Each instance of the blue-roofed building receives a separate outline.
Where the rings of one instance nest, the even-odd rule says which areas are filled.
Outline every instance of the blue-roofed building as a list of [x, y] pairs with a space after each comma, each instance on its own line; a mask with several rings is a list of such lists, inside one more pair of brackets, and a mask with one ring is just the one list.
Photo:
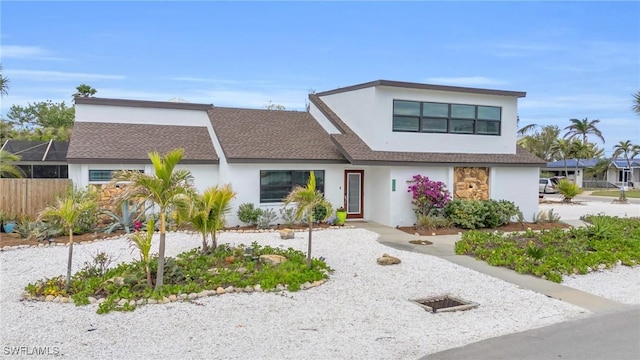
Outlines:
[[580, 187], [612, 187], [629, 186], [638, 188], [640, 180], [640, 159], [631, 160], [629, 165], [625, 159], [620, 159], [610, 160], [609, 169], [605, 175], [597, 178], [593, 177], [585, 177], [585, 170], [594, 167], [602, 159], [565, 159], [547, 163], [545, 167], [540, 170], [555, 176], [564, 176], [575, 181]]

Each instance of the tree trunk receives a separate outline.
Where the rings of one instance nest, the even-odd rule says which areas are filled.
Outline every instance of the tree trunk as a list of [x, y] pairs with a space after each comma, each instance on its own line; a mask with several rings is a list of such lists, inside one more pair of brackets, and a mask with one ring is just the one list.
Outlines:
[[149, 265], [149, 264], [148, 260], [145, 264], [146, 274], [147, 278], [147, 282], [150, 289], [151, 287], [152, 289], [153, 285], [151, 277], [151, 273]]
[[72, 266], [73, 246], [73, 227], [69, 227], [69, 250], [68, 257], [67, 276], [66, 281], [65, 290], [68, 296], [69, 294], [70, 287], [71, 273]]
[[308, 217], [309, 228], [308, 245], [307, 262], [307, 266], [310, 270], [311, 268], [311, 261], [312, 241], [312, 232], [313, 220], [313, 216], [311, 212], [308, 213], [310, 214]]
[[158, 264], [156, 282], [156, 290], [163, 285], [164, 266], [165, 261], [164, 257], [165, 253], [165, 216], [164, 209], [161, 209], [160, 220], [161, 220], [160, 231], [160, 240], [159, 247]]
[[212, 248], [214, 251], [217, 247], [217, 239], [216, 230], [215, 228], [212, 232]]
[[203, 239], [202, 252], [206, 254], [208, 251], [207, 237], [207, 233], [205, 232], [201, 235], [203, 235]]

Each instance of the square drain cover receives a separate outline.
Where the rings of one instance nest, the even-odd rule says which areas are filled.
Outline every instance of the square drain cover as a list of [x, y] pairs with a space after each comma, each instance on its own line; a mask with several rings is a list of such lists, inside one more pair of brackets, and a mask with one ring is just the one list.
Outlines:
[[479, 306], [479, 304], [461, 299], [450, 295], [439, 295], [441, 296], [436, 296], [422, 299], [410, 300], [411, 301], [422, 307], [427, 311], [435, 313], [442, 312], [461, 311], [470, 309]]

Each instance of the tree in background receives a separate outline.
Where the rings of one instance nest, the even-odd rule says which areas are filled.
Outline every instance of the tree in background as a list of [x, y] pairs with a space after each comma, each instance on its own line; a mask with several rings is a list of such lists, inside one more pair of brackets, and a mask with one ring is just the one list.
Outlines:
[[77, 87], [76, 88], [77, 92], [73, 94], [73, 97], [91, 97], [97, 93], [96, 89], [86, 84], [82, 84]]
[[73, 126], [75, 114], [75, 108], [67, 106], [64, 101], [60, 103], [55, 103], [50, 100], [40, 102], [30, 103], [26, 106], [12, 105], [6, 117], [19, 127], [31, 129], [36, 127], [47, 128], [55, 128], [64, 127], [69, 128]]
[[595, 126], [601, 121], [596, 119], [594, 120], [588, 120], [588, 117], [581, 120], [577, 119], [570, 119], [571, 125], [567, 126], [564, 130], [568, 130], [567, 131], [564, 136], [564, 138], [572, 139], [577, 138], [581, 138], [583, 144], [587, 144], [587, 137], [590, 133], [594, 135], [601, 139], [604, 144], [605, 140], [600, 130]]
[[594, 178], [596, 182], [596, 187], [598, 187], [600, 180], [604, 180], [608, 171], [610, 165], [610, 161], [606, 159], [599, 159], [597, 163], [592, 167], [585, 169], [585, 176], [588, 177]]
[[[553, 156], [552, 147], [554, 143], [558, 138], [560, 134], [560, 128], [554, 125], [549, 125], [543, 127], [539, 130], [518, 140], [518, 144], [528, 151], [537, 156], [545, 161], [550, 162], [556, 160]], [[530, 132], [532, 128], [524, 132]], [[524, 128], [520, 130], [526, 129]]]
[[266, 110], [277, 110], [282, 111], [286, 110], [285, 106], [284, 106], [280, 104], [276, 104], [270, 101], [264, 106]]
[[19, 178], [23, 176], [22, 170], [12, 163], [16, 162], [20, 160], [20, 156], [8, 152], [4, 150], [0, 150], [0, 178], [4, 178], [9, 177]]
[[0, 97], [4, 97], [4, 96], [8, 95], [8, 87], [9, 79], [6, 77], [2, 75], [2, 66], [0, 63]]
[[635, 184], [634, 179], [633, 172], [631, 168], [631, 163], [634, 159], [634, 158], [640, 154], [640, 145], [635, 145], [629, 140], [625, 141], [621, 141], [612, 148], [614, 148], [613, 159], [617, 159], [621, 157], [621, 156], [625, 159], [627, 163], [627, 167], [630, 171], [631, 175], [631, 182]]
[[640, 90], [631, 96], [633, 96], [633, 102], [632, 109], [636, 114], [640, 115]]
[[567, 160], [570, 156], [571, 148], [571, 141], [564, 139], [560, 139], [558, 138], [552, 145], [550, 150], [554, 158], [561, 159], [564, 161], [565, 174], [568, 178], [568, 173]]

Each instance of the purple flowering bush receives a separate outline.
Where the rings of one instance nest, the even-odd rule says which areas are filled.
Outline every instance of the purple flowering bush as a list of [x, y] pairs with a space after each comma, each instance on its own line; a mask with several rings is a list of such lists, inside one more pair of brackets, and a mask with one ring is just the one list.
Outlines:
[[435, 210], [444, 208], [451, 199], [451, 196], [444, 183], [439, 181], [432, 181], [427, 177], [418, 174], [413, 176], [412, 180], [409, 180], [408, 192], [412, 194], [412, 204], [414, 207], [414, 212], [419, 219], [422, 216], [429, 216], [434, 215]]

